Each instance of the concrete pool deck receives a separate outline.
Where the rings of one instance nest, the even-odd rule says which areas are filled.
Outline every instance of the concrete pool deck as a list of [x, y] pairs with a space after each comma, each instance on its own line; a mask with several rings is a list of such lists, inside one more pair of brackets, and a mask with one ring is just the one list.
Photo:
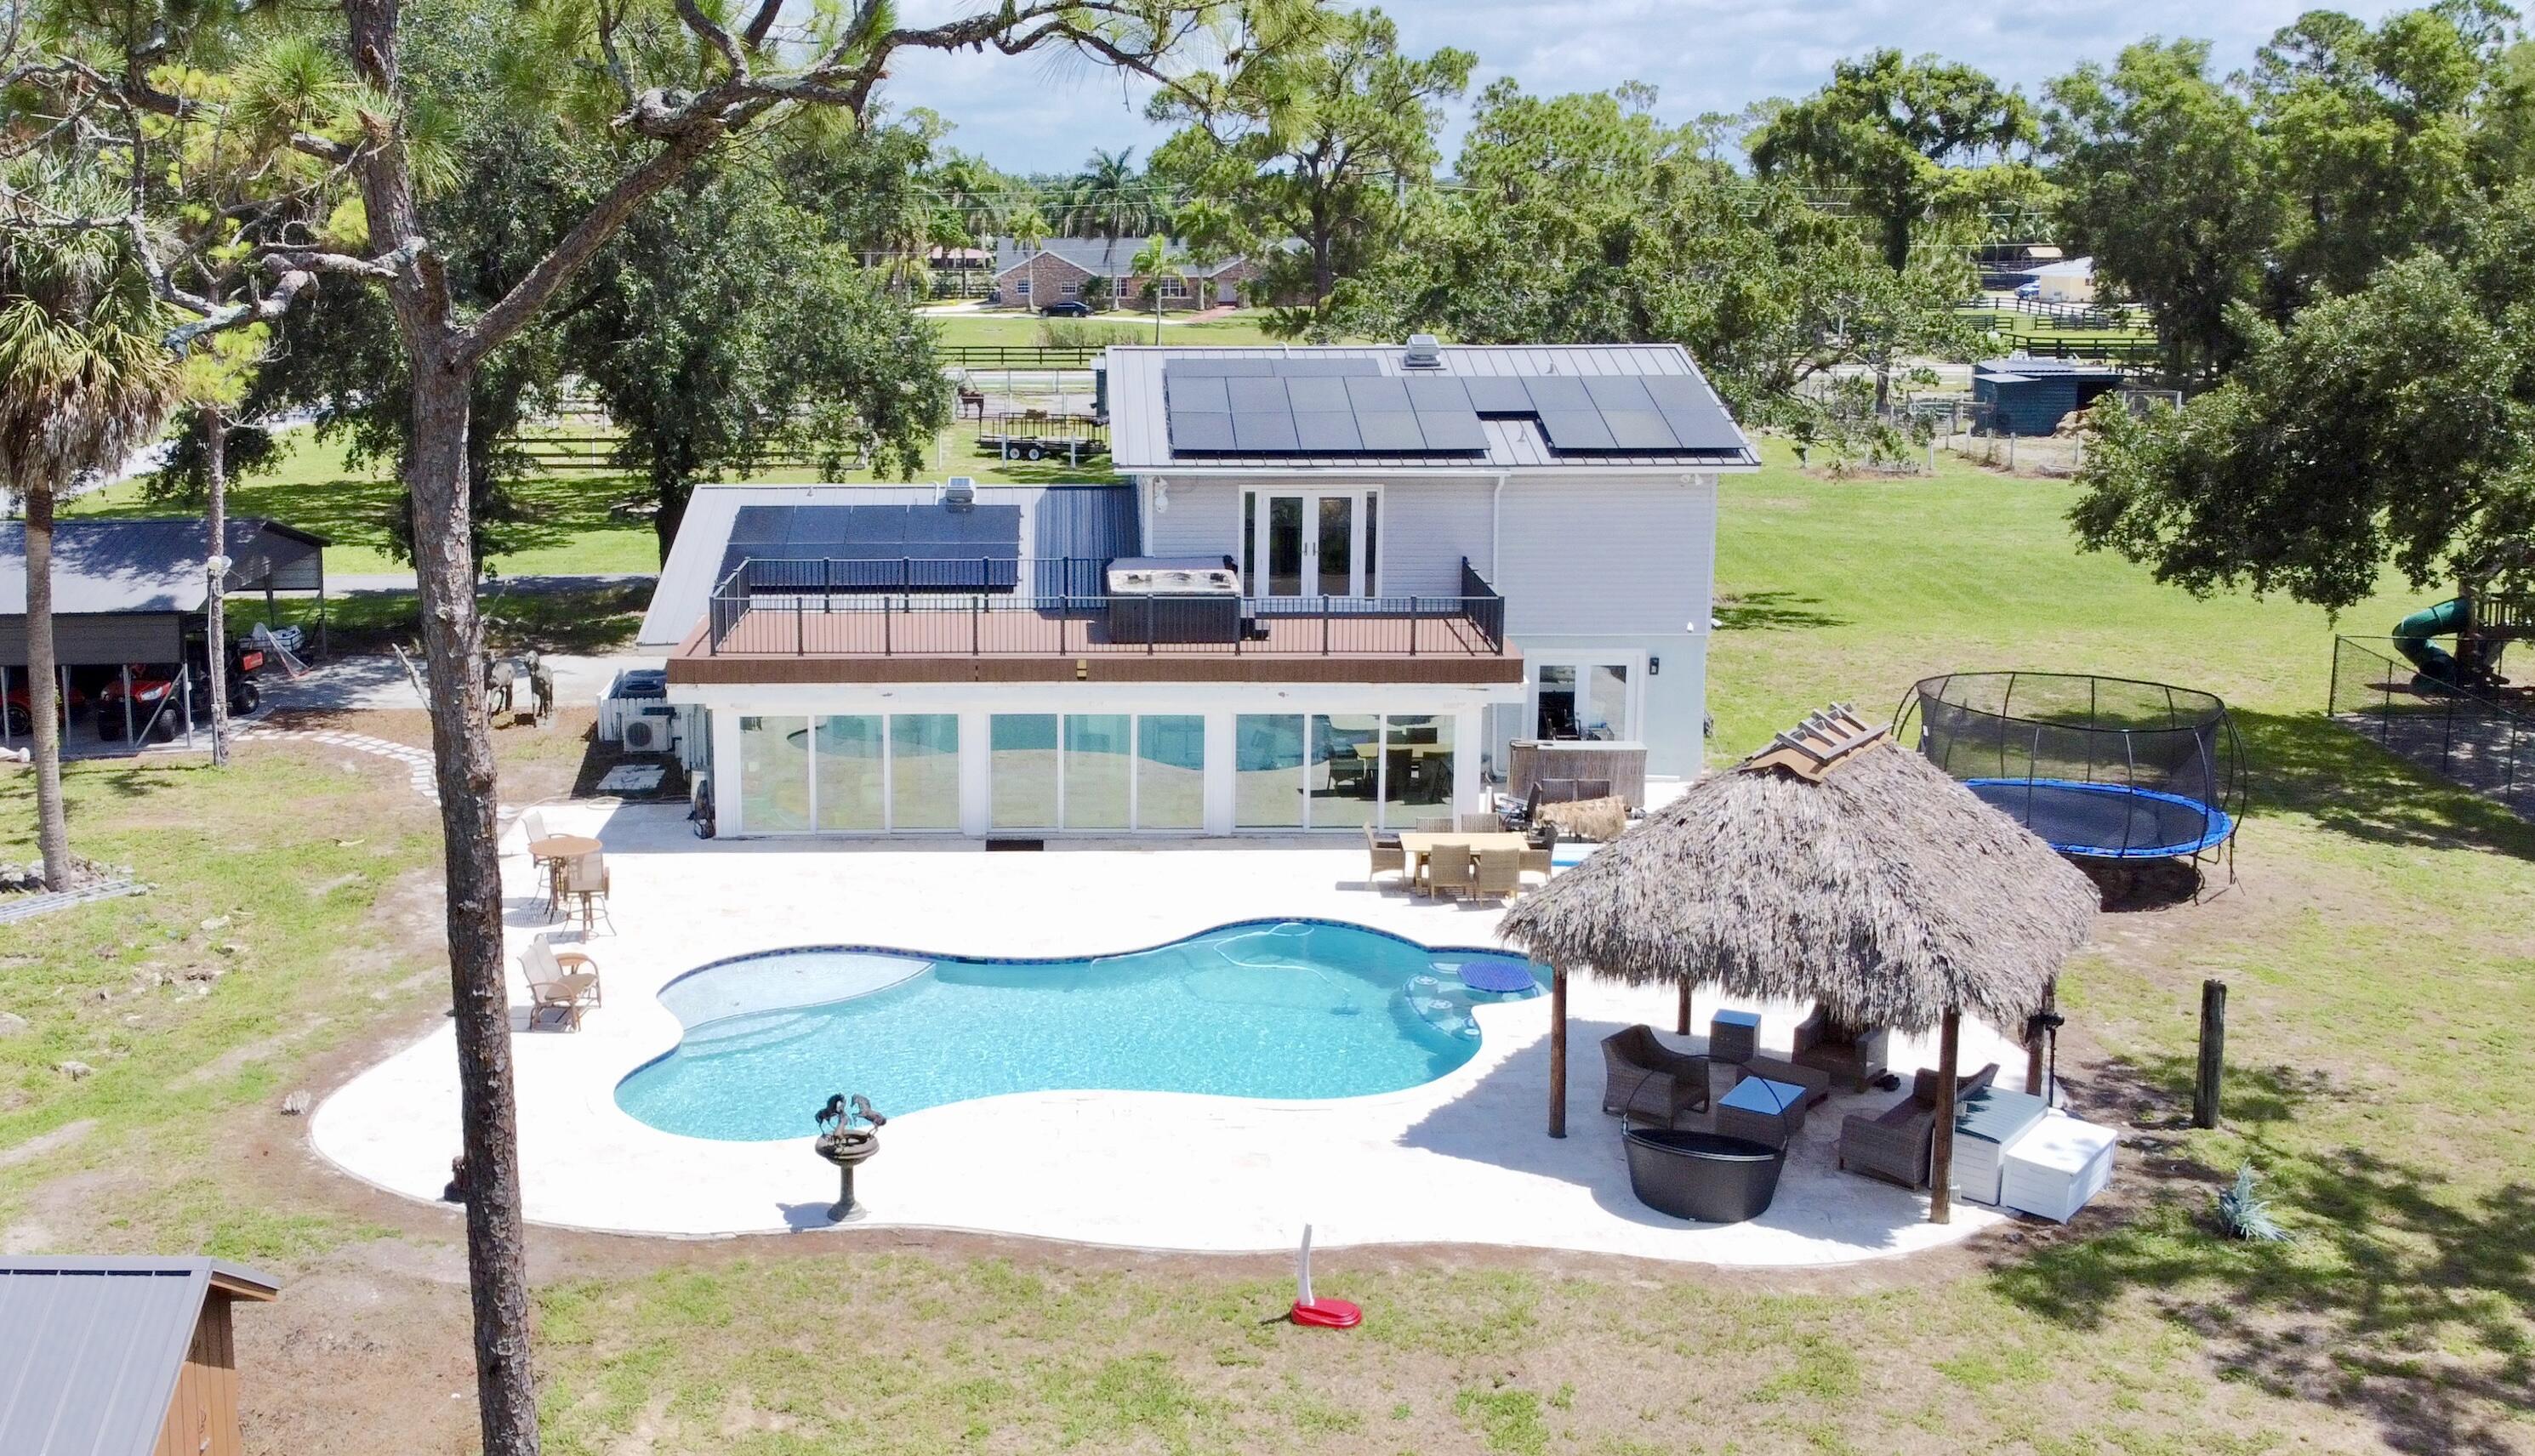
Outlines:
[[[1480, 1051], [1448, 1076], [1398, 1092], [1324, 1102], [1275, 1102], [1161, 1093], [1025, 1092], [893, 1117], [858, 1183], [868, 1227], [929, 1227], [1182, 1251], [1290, 1248], [1307, 1221], [1323, 1245], [1458, 1242], [1600, 1252], [1738, 1266], [1820, 1266], [1900, 1254], [1958, 1241], [2006, 1216], [1958, 1199], [1952, 1225], [1926, 1224], [1926, 1195], [1835, 1170], [1832, 1149], [1843, 1113], [1882, 1111], [1902, 1093], [1838, 1094], [1810, 1115], [1768, 1214], [1741, 1226], [1689, 1225], [1646, 1210], [1631, 1192], [1616, 1121], [1599, 1113], [1601, 1038], [1632, 1022], [1672, 1025], [1673, 995], [1575, 977], [1571, 989], [1569, 1137], [1546, 1137], [1547, 998], [1480, 1007]], [[577, 1034], [539, 1028], [514, 1037], [527, 1217], [545, 1225], [678, 1238], [826, 1229], [837, 1178], [810, 1149], [811, 1113], [831, 1091], [855, 1089], [851, 1066], [800, 1092], [802, 1138], [753, 1144], [679, 1137], [621, 1112], [612, 1094], [626, 1073], [676, 1045], [683, 1027], [655, 997], [661, 985], [703, 963], [755, 951], [842, 942], [984, 956], [1064, 956], [1144, 948], [1237, 920], [1289, 917], [1353, 921], [1434, 945], [1494, 945], [1499, 910], [1365, 890], [1361, 842], [1053, 843], [1047, 853], [984, 854], [974, 841], [696, 841], [676, 807], [545, 808], [549, 830], [596, 834], [608, 845], [613, 915], [584, 946], [601, 965], [605, 1000]], [[445, 1025], [353, 1078], [317, 1108], [310, 1132], [320, 1153], [353, 1177], [414, 1199], [437, 1200], [459, 1143], [455, 1037]], [[531, 908], [530, 871], [515, 827], [505, 841], [515, 1019], [525, 1026], [528, 999], [515, 957], [532, 936], [557, 934]], [[2020, 1083], [2023, 1053], [1987, 1028], [1965, 1024], [1964, 1068], [1998, 1061], [2009, 1086]], [[1801, 1006], [1763, 1005], [1762, 1049], [1783, 1053]], [[1934, 1063], [1933, 1046], [1895, 1039], [1895, 1069]], [[1693, 1021], [1701, 1030], [1716, 1003], [1701, 995]]]

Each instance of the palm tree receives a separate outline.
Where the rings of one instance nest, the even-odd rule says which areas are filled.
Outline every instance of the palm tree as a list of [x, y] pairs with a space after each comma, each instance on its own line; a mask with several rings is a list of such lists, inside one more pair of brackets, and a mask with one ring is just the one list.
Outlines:
[[24, 503], [27, 584], [27, 652], [38, 813], [38, 841], [47, 888], [68, 888], [72, 875], [61, 784], [59, 688], [52, 623], [51, 554], [56, 491], [86, 472], [113, 466], [155, 437], [181, 393], [178, 361], [159, 341], [166, 322], [126, 233], [59, 219], [112, 217], [123, 205], [111, 190], [85, 176], [57, 174], [27, 179], [0, 224], [0, 479]]
[[1083, 168], [1071, 179], [1065, 191], [1061, 220], [1066, 233], [1077, 236], [1096, 236], [1111, 242], [1122, 236], [1141, 236], [1165, 229], [1164, 210], [1158, 207], [1150, 186], [1134, 165], [1132, 149], [1109, 152], [1095, 149]]

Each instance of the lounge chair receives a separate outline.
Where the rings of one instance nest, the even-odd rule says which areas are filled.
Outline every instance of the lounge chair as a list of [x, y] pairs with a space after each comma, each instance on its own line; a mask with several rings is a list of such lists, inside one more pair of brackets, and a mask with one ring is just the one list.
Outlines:
[[1609, 1036], [1602, 1043], [1607, 1077], [1601, 1108], [1606, 1113], [1652, 1121], [1669, 1127], [1684, 1111], [1705, 1111], [1709, 1105], [1709, 1059], [1675, 1051], [1662, 1045], [1650, 1028], [1640, 1023]]
[[1458, 831], [1465, 833], [1492, 833], [1503, 832], [1504, 827], [1498, 816], [1492, 813], [1465, 814], [1458, 817]]
[[1368, 884], [1386, 871], [1405, 876], [1407, 869], [1406, 854], [1396, 835], [1385, 836], [1368, 823], [1364, 830], [1369, 858]]
[[1472, 889], [1475, 896], [1502, 900], [1517, 893], [1520, 889], [1521, 852], [1511, 849], [1490, 849], [1478, 852]]
[[1885, 1073], [1890, 1033], [1885, 1029], [1860, 1030], [1835, 1024], [1824, 1008], [1817, 1006], [1794, 1030], [1792, 1060], [1798, 1064], [1820, 1069], [1837, 1080], [1846, 1080], [1853, 1091], [1861, 1093]]
[[1425, 885], [1427, 893], [1431, 895], [1448, 891], [1458, 894], [1468, 893], [1472, 885], [1473, 856], [1471, 848], [1466, 842], [1447, 841], [1430, 848], [1425, 861]]
[[[1929, 1184], [1931, 1142], [1936, 1117], [1936, 1072], [1924, 1069], [1914, 1077], [1912, 1095], [1877, 1116], [1852, 1114], [1844, 1119], [1837, 1146], [1838, 1167], [1915, 1188]], [[1956, 1103], [1989, 1086], [2000, 1070], [1993, 1062], [1969, 1076], [1958, 1078]]]
[[558, 951], [549, 941], [537, 939], [530, 940], [519, 958], [531, 997], [530, 1026], [544, 1013], [552, 1011], [567, 1029], [579, 1031], [583, 1013], [603, 1003], [596, 962], [585, 953], [570, 949]]

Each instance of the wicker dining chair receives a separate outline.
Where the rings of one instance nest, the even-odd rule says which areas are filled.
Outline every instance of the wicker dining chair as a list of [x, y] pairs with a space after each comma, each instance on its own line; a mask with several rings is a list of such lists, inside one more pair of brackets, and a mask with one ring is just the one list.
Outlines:
[[1458, 831], [1465, 833], [1491, 833], [1502, 832], [1504, 827], [1498, 816], [1493, 813], [1477, 813], [1458, 815], [1457, 825]]
[[1405, 850], [1396, 836], [1386, 836], [1368, 823], [1364, 828], [1369, 861], [1367, 882], [1370, 886], [1376, 878], [1386, 872], [1406, 876], [1407, 862]]
[[1521, 851], [1511, 849], [1487, 849], [1477, 853], [1473, 889], [1474, 896], [1503, 900], [1520, 892]]
[[1426, 857], [1426, 891], [1431, 895], [1447, 892], [1465, 895], [1472, 888], [1473, 853], [1467, 842], [1446, 841], [1431, 848]]
[[1454, 821], [1449, 815], [1440, 817], [1422, 817], [1417, 819], [1414, 832], [1433, 834], [1454, 832]]

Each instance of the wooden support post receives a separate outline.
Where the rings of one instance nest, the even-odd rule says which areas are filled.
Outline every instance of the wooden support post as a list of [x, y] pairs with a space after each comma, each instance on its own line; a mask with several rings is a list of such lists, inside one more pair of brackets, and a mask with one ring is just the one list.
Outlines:
[[1690, 1034], [1692, 1026], [1692, 1011], [1693, 990], [1692, 984], [1685, 979], [1679, 987], [1676, 1033], [1685, 1036]]
[[2225, 1018], [2227, 988], [2223, 980], [2209, 979], [2203, 981], [2199, 1024], [2199, 1046], [2192, 1124], [2203, 1128], [2215, 1128], [2219, 1123], [2223, 1072]]
[[1960, 1012], [1948, 1009], [1942, 1023], [1940, 1065], [1930, 1163], [1931, 1205], [1930, 1222], [1942, 1225], [1950, 1223], [1950, 1183], [1954, 1135], [1954, 1104], [1958, 1090]]
[[2056, 1011], [2056, 976], [2046, 983], [2040, 1014], [2028, 1023], [2026, 1044], [2027, 1060], [2025, 1086], [2029, 1094], [2045, 1097], [2046, 1102], [2057, 1100], [2053, 1095], [2056, 1089], [2046, 1089], [2044, 1082], [2046, 1067], [2045, 1058], [2046, 1046], [2051, 1037], [2050, 1019]]
[[1566, 1133], [1567, 1086], [1567, 1028], [1568, 977], [1564, 966], [1554, 966], [1551, 992], [1550, 1067], [1550, 1092], [1548, 1131], [1552, 1138], [1564, 1138]]

